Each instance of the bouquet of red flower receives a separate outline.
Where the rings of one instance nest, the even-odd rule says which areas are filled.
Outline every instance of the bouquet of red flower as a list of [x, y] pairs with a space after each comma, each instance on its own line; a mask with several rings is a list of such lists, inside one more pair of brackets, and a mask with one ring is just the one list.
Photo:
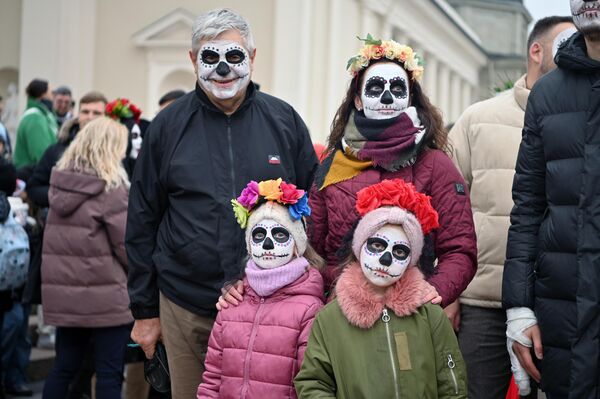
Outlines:
[[137, 124], [139, 121], [142, 113], [141, 109], [127, 99], [125, 98], [117, 98], [117, 99], [107, 104], [105, 110], [105, 114], [113, 119], [119, 120], [123, 119], [134, 118]]

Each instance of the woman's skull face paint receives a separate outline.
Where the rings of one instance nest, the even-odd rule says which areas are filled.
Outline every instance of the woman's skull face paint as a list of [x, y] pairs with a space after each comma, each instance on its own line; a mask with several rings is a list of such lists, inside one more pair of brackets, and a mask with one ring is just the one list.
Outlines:
[[409, 104], [409, 97], [408, 74], [402, 67], [394, 63], [386, 62], [372, 65], [367, 70], [363, 78], [363, 85], [360, 98], [361, 98], [365, 116], [370, 119], [388, 119], [398, 116]]
[[250, 255], [257, 266], [264, 269], [269, 269], [279, 267], [285, 265], [292, 259], [295, 246], [295, 240], [287, 229], [282, 225], [271, 219], [264, 219], [255, 225], [251, 233], [250, 248]]
[[131, 134], [131, 149], [129, 155], [129, 157], [133, 159], [137, 159], [138, 156], [141, 149], [142, 143], [141, 131], [139, 126], [137, 125], [139, 124], [134, 124], [131, 131], [130, 136]]
[[200, 49], [198, 53], [197, 63], [198, 67], [198, 80], [201, 87], [205, 90], [210, 92], [216, 97], [220, 99], [228, 99], [234, 97], [239, 91], [247, 86], [250, 80], [250, 58], [246, 49], [236, 42], [230, 41], [220, 41], [216, 40], [205, 43]]
[[363, 245], [360, 256], [360, 262], [362, 270], [367, 279], [373, 284], [380, 287], [386, 287], [394, 283], [399, 280], [409, 265], [411, 260], [411, 250], [407, 235], [402, 227], [398, 225], [385, 225], [372, 235]]
[[576, 0], [570, 0], [570, 5], [574, 24], [584, 35], [593, 34], [600, 34], [600, 1]]

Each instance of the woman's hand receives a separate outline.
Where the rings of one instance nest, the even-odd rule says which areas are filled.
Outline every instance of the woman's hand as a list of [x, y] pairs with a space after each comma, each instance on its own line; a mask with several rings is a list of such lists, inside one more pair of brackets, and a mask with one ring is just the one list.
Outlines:
[[433, 304], [441, 304], [442, 300], [442, 298], [438, 293], [435, 287], [434, 288], [431, 284], [427, 283], [428, 288], [424, 290], [422, 294], [423, 296], [423, 303], [427, 303], [430, 302]]
[[244, 290], [243, 281], [239, 280], [232, 284], [222, 288], [222, 295], [220, 296], [216, 305], [216, 308], [220, 311], [229, 307], [229, 304], [236, 306], [243, 301], [243, 296]]

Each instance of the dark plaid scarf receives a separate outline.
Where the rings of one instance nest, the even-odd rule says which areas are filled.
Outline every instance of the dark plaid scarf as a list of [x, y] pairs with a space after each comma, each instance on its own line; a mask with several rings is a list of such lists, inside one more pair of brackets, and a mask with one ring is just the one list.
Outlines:
[[421, 125], [414, 107], [409, 107], [397, 117], [379, 120], [366, 118], [363, 112], [352, 112], [345, 130], [341, 146], [324, 161], [320, 173], [316, 177], [316, 183], [320, 189], [339, 182], [351, 179], [365, 169], [372, 166], [377, 166], [389, 171], [396, 171], [414, 163], [422, 143], [425, 130]]

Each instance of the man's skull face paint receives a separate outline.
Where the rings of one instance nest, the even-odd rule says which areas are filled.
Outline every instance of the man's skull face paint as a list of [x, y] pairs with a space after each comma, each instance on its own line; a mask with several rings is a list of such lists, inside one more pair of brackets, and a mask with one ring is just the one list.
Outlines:
[[136, 123], [132, 128], [130, 135], [131, 135], [131, 150], [129, 154], [129, 157], [133, 159], [137, 159], [138, 156], [142, 145], [142, 140], [140, 127]]
[[279, 267], [285, 265], [292, 259], [295, 246], [295, 240], [287, 229], [282, 225], [271, 219], [264, 219], [255, 225], [251, 233], [250, 248], [250, 255], [257, 266], [264, 269], [269, 269]]
[[206, 43], [200, 48], [197, 59], [199, 84], [204, 89], [220, 99], [228, 99], [234, 97], [239, 91], [247, 86], [250, 80], [250, 58], [246, 49], [236, 42], [230, 41], [211, 41]]
[[397, 64], [388, 62], [384, 63], [377, 63], [368, 68], [363, 78], [363, 83], [360, 96], [364, 110], [365, 116], [370, 119], [388, 119], [398, 116], [409, 104], [409, 97], [408, 74], [402, 67]]
[[411, 255], [410, 244], [407, 236], [403, 228], [397, 225], [385, 225], [372, 235], [363, 245], [360, 256], [360, 262], [362, 270], [367, 279], [373, 284], [380, 287], [386, 287], [398, 281], [410, 263], [411, 259]]
[[594, 33], [596, 34], [600, 34], [600, 1], [574, 0], [570, 0], [571, 11], [573, 16], [573, 21], [576, 27], [585, 35]]

